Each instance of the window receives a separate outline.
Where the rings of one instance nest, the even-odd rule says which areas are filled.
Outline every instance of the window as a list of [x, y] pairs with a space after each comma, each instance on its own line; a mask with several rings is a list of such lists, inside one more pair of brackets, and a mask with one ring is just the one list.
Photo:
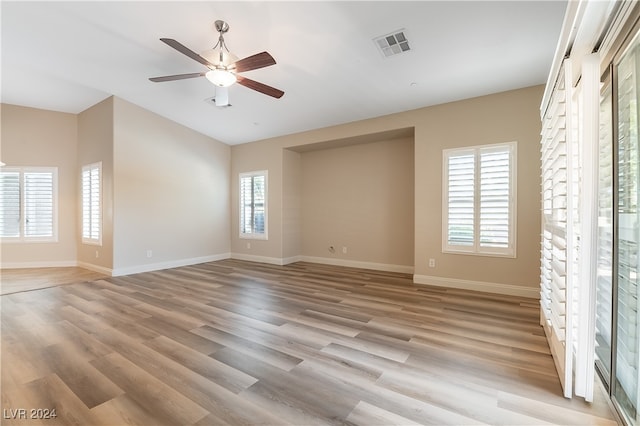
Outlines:
[[457, 149], [443, 150], [444, 169], [443, 190], [443, 251], [450, 252], [515, 257], [515, 250], [516, 142], [479, 146]]
[[82, 167], [82, 242], [84, 243], [101, 245], [101, 239], [102, 235], [101, 230], [101, 178], [101, 162], [88, 165]]
[[45, 167], [3, 167], [0, 173], [0, 236], [5, 241], [57, 241], [57, 168]]
[[267, 239], [267, 171], [240, 173], [240, 238], [246, 238]]

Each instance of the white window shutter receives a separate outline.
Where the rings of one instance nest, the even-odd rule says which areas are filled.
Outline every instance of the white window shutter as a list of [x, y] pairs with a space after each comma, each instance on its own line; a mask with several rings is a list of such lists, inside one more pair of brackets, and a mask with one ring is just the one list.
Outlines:
[[448, 198], [446, 203], [448, 220], [447, 229], [447, 244], [451, 246], [473, 246], [475, 233], [474, 222], [474, 211], [475, 201], [474, 196], [475, 190], [474, 186], [475, 178], [475, 154], [472, 152], [449, 156], [446, 163], [448, 170], [448, 189], [447, 187]]
[[510, 226], [512, 220], [510, 216], [511, 206], [511, 162], [511, 154], [508, 148], [493, 149], [489, 148], [481, 150], [480, 156], [480, 215], [479, 244], [484, 247], [509, 248], [511, 231]]
[[83, 242], [101, 244], [101, 239], [102, 233], [101, 229], [102, 221], [101, 209], [102, 205], [101, 196], [101, 163], [90, 164], [82, 168], [82, 234]]
[[249, 238], [267, 239], [267, 171], [240, 173], [239, 191], [240, 201], [240, 237]]
[[54, 177], [53, 172], [24, 172], [24, 208], [25, 213], [24, 234], [25, 237], [52, 237], [54, 234]]
[[515, 256], [515, 233], [516, 185], [516, 142], [494, 144], [443, 150], [444, 176], [443, 183], [443, 252], [453, 252], [502, 256]]
[[251, 228], [252, 218], [251, 202], [252, 194], [252, 176], [242, 176], [240, 180], [240, 196], [241, 200], [240, 209], [241, 209], [240, 216], [240, 234], [247, 234], [251, 233], [252, 227]]
[[4, 167], [0, 174], [0, 237], [20, 241], [24, 240], [53, 241], [57, 240], [57, 168], [47, 167]]
[[571, 157], [570, 146], [567, 142], [567, 129], [570, 129], [569, 95], [570, 87], [565, 81], [570, 81], [570, 63], [565, 63], [562, 68], [552, 97], [543, 118], [541, 143], [542, 175], [542, 229], [541, 252], [541, 320], [563, 388], [565, 397], [570, 398], [573, 392], [572, 367], [572, 306], [571, 290], [566, 280], [571, 276], [572, 243], [572, 228], [571, 187], [568, 178]]
[[20, 181], [20, 172], [16, 171], [2, 171], [0, 174], [0, 237], [19, 237], [21, 234], [20, 217], [21, 219]]

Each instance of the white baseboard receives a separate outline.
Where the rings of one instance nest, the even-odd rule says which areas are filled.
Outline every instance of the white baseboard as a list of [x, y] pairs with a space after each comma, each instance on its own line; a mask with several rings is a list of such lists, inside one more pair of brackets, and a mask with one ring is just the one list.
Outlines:
[[281, 266], [292, 262], [286, 261], [294, 258], [279, 258], [264, 256], [244, 254], [245, 253], [231, 253], [231, 259], [239, 260], [276, 265]]
[[214, 255], [183, 259], [147, 264], [118, 268], [114, 268], [111, 273], [112, 276], [120, 276], [166, 269], [203, 263], [227, 259], [231, 257], [230, 253], [224, 253], [222, 254]]
[[291, 256], [293, 257], [284, 258], [280, 261], [282, 261], [281, 265], [286, 265], [297, 262], [302, 261], [302, 256]]
[[539, 299], [540, 288], [526, 287], [508, 284], [495, 283], [458, 279], [415, 274], [412, 281], [417, 284], [421, 284], [469, 290], [499, 294], [523, 297], [534, 299]]
[[86, 269], [96, 272], [101, 273], [108, 276], [112, 276], [113, 272], [114, 271], [110, 268], [85, 262], [77, 262], [77, 266]]
[[413, 274], [414, 270], [413, 266], [389, 264], [341, 259], [307, 256], [299, 256], [299, 261], [339, 266], [367, 269], [390, 272], [404, 273]]
[[39, 261], [17, 262], [9, 262], [0, 264], [0, 269], [12, 269], [35, 268], [63, 267], [74, 267], [78, 266], [78, 262], [74, 260], [70, 260], [68, 261]]

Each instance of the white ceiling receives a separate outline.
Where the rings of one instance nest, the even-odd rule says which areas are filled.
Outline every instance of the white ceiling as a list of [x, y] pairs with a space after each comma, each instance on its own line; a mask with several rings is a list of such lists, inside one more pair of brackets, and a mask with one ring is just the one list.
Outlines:
[[[153, 1], [131, 2], [1, 2], [1, 101], [7, 103], [78, 114], [112, 94], [231, 145], [398, 112], [507, 90], [545, 83], [562, 25], [566, 1], [391, 1], [217, 2]], [[224, 37], [232, 53], [241, 58], [266, 50], [278, 61], [274, 66], [251, 71], [242, 75], [286, 91], [282, 99], [275, 99], [235, 84], [228, 90], [232, 108], [218, 108], [204, 101], [215, 95], [215, 87], [204, 78], [158, 83], [149, 82], [148, 77], [205, 71], [205, 67], [159, 41], [161, 37], [173, 38], [198, 53], [214, 46], [218, 38], [212, 24], [217, 18], [229, 22], [230, 30]], [[404, 28], [412, 51], [385, 59], [372, 39]]]

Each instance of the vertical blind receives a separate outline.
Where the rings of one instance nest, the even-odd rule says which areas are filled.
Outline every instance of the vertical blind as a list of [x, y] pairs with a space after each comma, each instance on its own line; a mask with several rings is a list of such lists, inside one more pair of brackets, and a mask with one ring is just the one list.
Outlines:
[[514, 246], [515, 184], [515, 143], [509, 143], [448, 150], [443, 151], [445, 168], [444, 206], [446, 222], [444, 242], [444, 250], [494, 254], [513, 254]]
[[56, 184], [57, 170], [49, 168], [29, 168], [15, 169], [7, 168], [0, 172], [0, 236], [8, 238], [45, 239], [46, 240], [55, 238], [56, 228]]
[[84, 242], [101, 243], [101, 162], [82, 167], [82, 237]]
[[266, 236], [266, 172], [258, 172], [254, 173], [244, 173], [240, 175], [240, 234], [246, 236], [262, 237]]

